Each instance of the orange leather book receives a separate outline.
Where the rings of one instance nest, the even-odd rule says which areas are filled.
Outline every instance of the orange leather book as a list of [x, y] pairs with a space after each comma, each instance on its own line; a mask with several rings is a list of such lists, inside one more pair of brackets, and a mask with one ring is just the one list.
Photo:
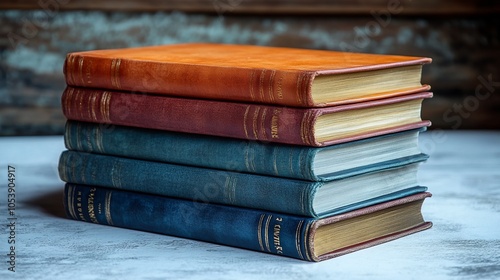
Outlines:
[[430, 125], [430, 121], [422, 121], [420, 115], [421, 104], [423, 99], [432, 97], [432, 93], [426, 92], [371, 101], [320, 108], [299, 108], [246, 103], [242, 103], [141, 94], [86, 88], [79, 88], [68, 86], [62, 97], [62, 108], [66, 117], [71, 120], [110, 124], [217, 136], [309, 146], [323, 146], [381, 135]]
[[355, 53], [257, 46], [193, 43], [185, 44], [77, 52], [68, 54], [64, 66], [65, 79], [68, 85], [134, 92], [144, 92], [194, 98], [258, 103], [300, 107], [321, 107], [372, 100], [397, 96], [429, 90], [430, 86], [421, 84], [421, 75], [422, 65], [431, 62], [430, 58]]

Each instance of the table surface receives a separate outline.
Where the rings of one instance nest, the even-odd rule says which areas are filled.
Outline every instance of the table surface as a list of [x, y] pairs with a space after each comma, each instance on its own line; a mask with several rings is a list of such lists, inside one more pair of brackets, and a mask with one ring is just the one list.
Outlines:
[[[432, 157], [420, 167], [419, 178], [421, 184], [427, 186], [434, 196], [424, 202], [423, 213], [425, 218], [435, 224], [432, 229], [364, 250], [319, 263], [313, 263], [241, 249], [184, 239], [75, 221], [64, 218], [61, 202], [63, 183], [58, 179], [57, 164], [59, 155], [64, 149], [62, 136], [36, 137], [0, 137], [0, 219], [2, 226], [0, 233], [0, 279], [119, 279], [323, 279], [500, 279], [500, 131], [429, 131], [421, 135], [421, 149]], [[9, 237], [7, 199], [7, 165], [15, 166], [16, 173], [16, 222], [15, 235], [16, 273], [8, 270]]]

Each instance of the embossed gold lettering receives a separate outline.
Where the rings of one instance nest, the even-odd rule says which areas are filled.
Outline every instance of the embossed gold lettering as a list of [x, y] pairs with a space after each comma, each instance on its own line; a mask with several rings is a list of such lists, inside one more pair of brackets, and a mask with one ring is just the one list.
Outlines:
[[[280, 239], [281, 225], [279, 224], [275, 224], [273, 230], [273, 243], [277, 254], [283, 254], [283, 248], [281, 245]], [[278, 217], [275, 220], [275, 221], [280, 222], [282, 222], [282, 218]]]
[[95, 213], [94, 202], [96, 188], [91, 188], [90, 191], [88, 198], [88, 212], [90, 219], [93, 223], [98, 223]]
[[271, 120], [271, 137], [275, 139], [278, 139], [279, 137], [279, 128], [278, 126], [279, 122], [279, 115], [281, 112], [281, 110], [279, 109], [275, 109]]

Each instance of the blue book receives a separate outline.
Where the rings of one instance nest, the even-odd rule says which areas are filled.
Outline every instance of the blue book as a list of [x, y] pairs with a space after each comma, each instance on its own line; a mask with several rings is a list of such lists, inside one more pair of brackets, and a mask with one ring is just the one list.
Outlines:
[[92, 186], [65, 184], [64, 203], [67, 215], [72, 219], [181, 237], [237, 247], [310, 261], [321, 261], [395, 239], [409, 234], [430, 228], [433, 224], [424, 220], [421, 213], [422, 202], [431, 195], [425, 192], [390, 201], [343, 214], [316, 219], [259, 210], [204, 203], [121, 190]]
[[68, 149], [77, 151], [104, 154], [155, 161], [265, 175], [313, 181], [328, 181], [342, 176], [359, 174], [368, 170], [377, 170], [379, 165], [391, 165], [391, 162], [421, 154], [418, 145], [418, 134], [426, 128], [401, 132], [319, 148], [250, 141], [228, 138], [121, 126], [82, 122], [68, 121], [65, 132], [65, 144]]
[[186, 199], [203, 203], [227, 204], [242, 207], [261, 209], [278, 212], [311, 217], [321, 217], [345, 212], [386, 201], [425, 191], [426, 187], [418, 186], [417, 177], [418, 163], [427, 159], [427, 155], [420, 154], [377, 165], [355, 176], [345, 174], [337, 176], [334, 180], [317, 182], [251, 174], [230, 171], [173, 164], [73, 151], [64, 151], [60, 157], [59, 168], [60, 178], [65, 182], [79, 184], [94, 185]]

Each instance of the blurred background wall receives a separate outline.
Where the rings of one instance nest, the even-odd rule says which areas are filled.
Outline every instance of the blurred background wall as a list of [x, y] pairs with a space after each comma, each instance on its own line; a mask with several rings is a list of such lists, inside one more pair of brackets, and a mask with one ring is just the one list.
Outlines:
[[500, 129], [500, 6], [497, 1], [405, 0], [328, 1], [312, 0], [281, 1], [277, 0], [179, 0], [167, 1], [149, 0], [133, 1], [33, 0], [13, 1], [3, 0], [0, 4], [0, 135], [41, 135], [62, 134], [65, 121], [60, 108], [60, 96], [65, 86], [61, 68], [66, 54], [72, 51], [205, 41], [212, 42], [277, 46], [433, 57], [433, 63], [424, 67], [423, 83], [431, 84], [435, 97], [424, 102], [423, 118], [432, 120], [434, 128], [457, 129]]

